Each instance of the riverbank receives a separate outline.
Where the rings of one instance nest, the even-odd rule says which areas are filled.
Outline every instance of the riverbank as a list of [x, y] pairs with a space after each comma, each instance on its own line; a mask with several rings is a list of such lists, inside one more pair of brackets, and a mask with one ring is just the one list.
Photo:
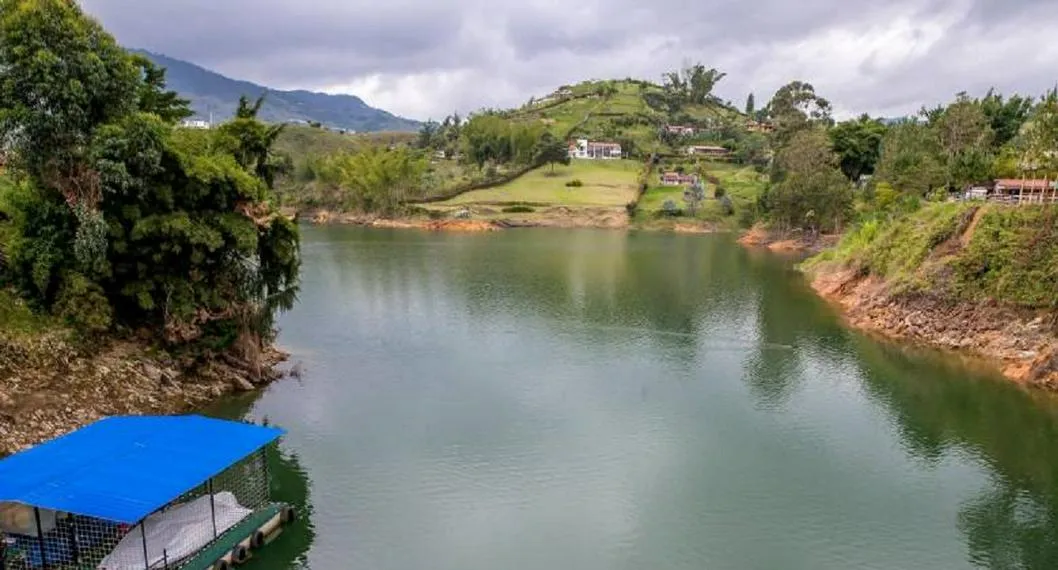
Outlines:
[[835, 246], [841, 238], [841, 234], [833, 234], [811, 235], [805, 232], [781, 232], [770, 229], [761, 224], [757, 224], [742, 234], [738, 240], [739, 244], [748, 247], [769, 249], [774, 252], [816, 254]]
[[299, 214], [299, 218], [314, 224], [340, 224], [379, 228], [417, 229], [431, 231], [477, 232], [519, 228], [596, 229], [629, 229], [649, 231], [667, 231], [677, 233], [704, 234], [735, 231], [731, 226], [710, 221], [676, 217], [653, 217], [646, 220], [630, 221], [624, 208], [569, 208], [561, 206], [555, 206], [523, 213], [503, 213], [500, 209], [476, 208], [468, 211], [468, 218], [434, 218], [422, 216], [388, 217], [317, 210]]
[[1058, 336], [1055, 332], [1058, 321], [1058, 314], [1049, 311], [1020, 309], [995, 303], [985, 304], [959, 302], [927, 295], [892, 295], [882, 280], [876, 277], [859, 275], [855, 270], [822, 271], [811, 278], [812, 288], [824, 298], [840, 307], [847, 322], [856, 328], [889, 337], [967, 354], [980, 358], [999, 370], [1005, 377], [1019, 383], [1058, 391]]
[[837, 245], [803, 264], [814, 290], [838, 306], [851, 326], [894, 338], [980, 357], [1014, 382], [1058, 391], [1058, 310], [1054, 309], [1058, 289], [1053, 271], [1058, 249], [1052, 238], [1056, 230], [1052, 211], [1041, 207], [1002, 207], [967, 204], [937, 204], [885, 224], [867, 224], [850, 233]]
[[89, 347], [77, 342], [65, 330], [56, 329], [29, 334], [0, 331], [0, 456], [15, 452], [39, 442], [62, 434], [105, 416], [128, 414], [170, 414], [187, 412], [229, 394], [251, 391], [282, 377], [276, 367], [287, 355], [274, 348], [268, 348], [254, 365], [227, 355], [206, 359], [173, 356], [141, 342], [125, 340], [96, 341]]

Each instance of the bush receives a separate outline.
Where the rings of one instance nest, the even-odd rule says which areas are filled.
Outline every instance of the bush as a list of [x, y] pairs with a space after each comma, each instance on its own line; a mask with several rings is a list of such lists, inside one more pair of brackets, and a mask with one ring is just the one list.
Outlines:
[[732, 216], [734, 213], [734, 206], [732, 201], [729, 196], [723, 195], [720, 199], [720, 203], [723, 215], [726, 216]]
[[661, 213], [662, 215], [670, 217], [677, 217], [683, 214], [682, 210], [678, 207], [674, 200], [668, 199], [663, 203]]
[[99, 286], [78, 273], [70, 272], [65, 275], [53, 308], [55, 314], [80, 330], [88, 332], [102, 332], [108, 330], [113, 320], [113, 311], [103, 291]]
[[581, 187], [583, 186], [583, 182], [579, 179], [574, 179], [564, 184], [567, 187]]
[[532, 207], [524, 205], [515, 205], [502, 208], [502, 213], [531, 213], [535, 211]]
[[721, 186], [717, 186], [714, 192], [714, 196], [716, 199], [720, 199], [725, 197], [727, 193], [725, 189]]

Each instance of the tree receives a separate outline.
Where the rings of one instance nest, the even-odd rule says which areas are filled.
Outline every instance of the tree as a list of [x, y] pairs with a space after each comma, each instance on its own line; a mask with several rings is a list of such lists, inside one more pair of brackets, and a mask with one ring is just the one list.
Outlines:
[[536, 146], [534, 162], [539, 165], [550, 164], [552, 173], [554, 173], [554, 168], [556, 163], [566, 165], [570, 164], [570, 160], [569, 151], [566, 143], [561, 140], [557, 139], [549, 132], [545, 132], [541, 137]]
[[1033, 109], [1033, 102], [1031, 98], [1014, 95], [1007, 100], [1000, 94], [991, 89], [980, 101], [982, 110], [987, 118], [994, 135], [993, 146], [998, 149], [1013, 140], [1019, 133]]
[[121, 50], [109, 35], [69, 0], [0, 0], [0, 110], [0, 133], [17, 149], [22, 183], [11, 204], [17, 237], [11, 251], [10, 273], [16, 285], [37, 304], [87, 329], [100, 330], [115, 325], [145, 329], [172, 343], [200, 342], [200, 346], [227, 349], [238, 341], [245, 356], [270, 338], [275, 311], [290, 307], [297, 293], [298, 239], [296, 225], [271, 210], [267, 183], [276, 129], [255, 121], [261, 103], [243, 105], [230, 127], [209, 131], [174, 130], [171, 123], [182, 113], [180, 100], [164, 89], [164, 74]]
[[944, 186], [947, 176], [945, 166], [941, 158], [940, 145], [931, 128], [924, 124], [910, 121], [891, 126], [882, 140], [880, 157], [876, 170], [875, 179], [889, 184], [898, 191], [922, 197], [926, 196], [933, 190]]
[[880, 155], [881, 143], [886, 131], [886, 127], [881, 122], [866, 115], [862, 115], [859, 119], [841, 122], [829, 131], [832, 145], [839, 158], [841, 170], [849, 180], [855, 182], [863, 175], [873, 174]]
[[137, 106], [140, 111], [144, 112], [153, 113], [169, 124], [175, 124], [193, 115], [189, 100], [181, 98], [176, 92], [165, 89], [166, 81], [166, 69], [158, 67], [145, 56], [134, 54], [131, 59], [140, 70], [142, 83], [140, 88]]
[[683, 69], [663, 74], [663, 86], [675, 110], [685, 104], [704, 104], [719, 101], [712, 93], [715, 87], [726, 75], [713, 68], [706, 68], [700, 63], [688, 65]]
[[437, 138], [441, 131], [441, 125], [435, 121], [429, 120], [423, 124], [418, 133], [418, 138], [416, 142], [416, 147], [422, 149], [428, 149], [433, 147]]
[[777, 155], [776, 160], [784, 174], [782, 180], [769, 191], [765, 199], [768, 210], [774, 221], [783, 229], [800, 228], [815, 232], [839, 230], [850, 216], [852, 197], [850, 185], [839, 169], [837, 156], [833, 153], [827, 134], [820, 129], [807, 129], [796, 133], [788, 146]]
[[95, 21], [85, 17], [76, 3], [63, 0], [0, 0], [0, 140], [9, 143], [18, 163], [34, 177], [48, 180], [48, 186], [65, 195], [70, 202], [98, 201], [98, 183], [84, 167], [92, 136], [99, 125], [123, 116], [135, 108], [138, 92], [137, 70], [125, 51]]
[[705, 198], [704, 186], [699, 179], [686, 188], [683, 195], [683, 200], [687, 205], [689, 213], [692, 217], [696, 215], [697, 209], [698, 207]]
[[787, 142], [799, 131], [817, 124], [830, 125], [831, 104], [827, 100], [817, 95], [814, 88], [811, 84], [800, 81], [793, 81], [777, 90], [768, 106], [768, 113], [775, 126], [775, 137], [780, 146]]
[[755, 98], [752, 92], [748, 95], [745, 106], [745, 114], [750, 118], [754, 117], [756, 109], [755, 108]]
[[1053, 172], [1058, 170], [1058, 116], [1058, 87], [1048, 92], [1035, 107], [1025, 128], [1023, 139], [1020, 143], [1022, 151], [1022, 166], [1026, 169], [1036, 171]]
[[934, 120], [933, 130], [936, 134], [943, 155], [947, 173], [946, 183], [949, 188], [961, 188], [967, 184], [980, 181], [991, 177], [992, 164], [994, 160], [991, 151], [993, 135], [988, 119], [984, 112], [980, 103], [971, 99], [964, 94], [959, 94], [956, 101], [943, 110]]

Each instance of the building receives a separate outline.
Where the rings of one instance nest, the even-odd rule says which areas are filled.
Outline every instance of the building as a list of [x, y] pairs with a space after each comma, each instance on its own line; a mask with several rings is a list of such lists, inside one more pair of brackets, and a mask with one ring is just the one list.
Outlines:
[[188, 119], [181, 122], [181, 126], [185, 128], [204, 129], [208, 129], [212, 127], [209, 121], [194, 119]]
[[692, 136], [696, 133], [696, 129], [694, 127], [681, 125], [666, 125], [665, 130], [666, 132], [680, 136]]
[[993, 200], [1020, 203], [1031, 203], [1058, 202], [1058, 180], [1045, 179], [998, 179], [994, 181], [992, 192], [988, 197]]
[[746, 124], [747, 131], [751, 132], [764, 133], [768, 133], [774, 131], [774, 126], [769, 123], [760, 122], [752, 120], [748, 120]]
[[670, 186], [691, 185], [699, 181], [697, 175], [691, 174], [681, 173], [673, 171], [665, 172], [661, 175], [661, 185]]
[[694, 156], [704, 156], [712, 158], [718, 158], [722, 159], [730, 157], [731, 153], [729, 149], [721, 146], [701, 145], [693, 145], [686, 147], [685, 152], [687, 155]]
[[619, 159], [623, 157], [621, 145], [617, 143], [589, 141], [588, 139], [578, 139], [569, 144], [569, 157], [577, 159]]

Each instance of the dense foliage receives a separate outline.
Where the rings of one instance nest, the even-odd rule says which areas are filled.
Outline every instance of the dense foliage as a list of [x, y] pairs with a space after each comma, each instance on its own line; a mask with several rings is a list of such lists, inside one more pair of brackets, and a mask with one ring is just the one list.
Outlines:
[[199, 341], [224, 348], [242, 337], [260, 342], [270, 337], [274, 312], [292, 305], [296, 291], [298, 268], [298, 233], [293, 223], [271, 211], [268, 187], [277, 167], [269, 149], [279, 131], [255, 120], [260, 104], [243, 100], [234, 120], [213, 131], [176, 130], [172, 124], [187, 114], [186, 102], [164, 88], [164, 72], [122, 50], [97, 22], [85, 16], [76, 4], [65, 0], [0, 0], [0, 136], [13, 153], [13, 182], [0, 187], [0, 207], [5, 213], [5, 277], [39, 308], [48, 310], [87, 330], [107, 330], [117, 326], [143, 328], [173, 343]]

